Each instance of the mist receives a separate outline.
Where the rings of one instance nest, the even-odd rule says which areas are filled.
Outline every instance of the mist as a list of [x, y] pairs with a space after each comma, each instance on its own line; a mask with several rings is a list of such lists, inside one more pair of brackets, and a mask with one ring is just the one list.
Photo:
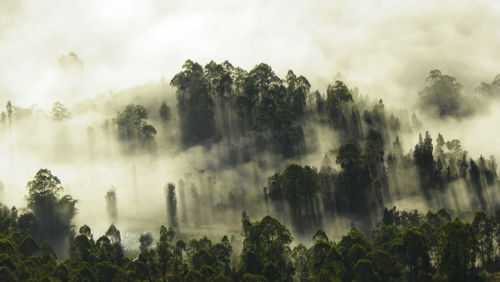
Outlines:
[[[227, 60], [247, 70], [262, 61], [272, 66], [281, 78], [289, 68], [307, 76], [315, 89], [324, 87], [340, 72], [348, 83], [358, 86], [362, 92], [374, 97], [386, 98], [390, 105], [415, 101], [414, 97], [430, 70], [437, 69], [454, 76], [468, 89], [474, 89], [480, 81], [489, 82], [498, 72], [498, 58], [496, 52], [500, 46], [498, 13], [500, 6], [496, 1], [418, 1], [386, 1], [382, 4], [365, 1], [361, 4], [348, 1], [217, 1], [209, 4], [204, 1], [184, 1], [180, 3], [172, 1], [106, 1], [75, 1], [70, 4], [63, 1], [38, 2], [22, 1], [3, 1], [1, 8], [4, 20], [0, 26], [0, 62], [2, 66], [0, 85], [2, 96], [26, 107], [35, 104], [47, 107], [57, 100], [65, 103], [73, 103], [112, 90], [116, 91], [163, 78], [170, 79], [187, 58], [202, 62]], [[58, 61], [60, 57], [74, 51], [86, 66], [83, 72], [75, 74], [60, 74]], [[27, 82], [32, 86], [29, 90], [24, 88]]]
[[[387, 152], [396, 135], [400, 138], [404, 154], [414, 149], [418, 136], [428, 130], [434, 140], [439, 132], [447, 140], [458, 139], [471, 158], [500, 156], [500, 150], [496, 144], [500, 137], [497, 130], [499, 97], [484, 97], [474, 91], [483, 82], [490, 83], [499, 72], [500, 26], [500, 4], [496, 1], [422, 1], [411, 3], [403, 1], [387, 1], [383, 3], [342, 1], [218, 1], [214, 4], [203, 1], [72, 1], [7, 1], [0, 4], [0, 10], [4, 16], [0, 22], [0, 106], [10, 101], [17, 108], [12, 121], [1, 124], [0, 201], [25, 208], [26, 185], [40, 168], [47, 168], [60, 178], [67, 194], [78, 200], [74, 225], [91, 224], [95, 234], [103, 234], [112, 223], [121, 229], [124, 244], [136, 249], [139, 236], [145, 232], [156, 233], [160, 225], [177, 225], [185, 233], [237, 234], [241, 225], [241, 212], [246, 211], [253, 219], [269, 214], [277, 215], [287, 225], [293, 222], [289, 211], [280, 214], [263, 192], [269, 177], [293, 163], [321, 168], [326, 154], [333, 160], [332, 169], [342, 170], [334, 161], [343, 142], [341, 133], [328, 124], [311, 119], [301, 124], [304, 134], [304, 153], [288, 157], [267, 151], [259, 151], [251, 135], [238, 135], [239, 122], [234, 116], [230, 116], [229, 133], [211, 144], [202, 144], [186, 147], [182, 140], [182, 128], [177, 103], [178, 89], [169, 83], [187, 59], [204, 64], [226, 61], [249, 72], [261, 62], [271, 66], [278, 77], [284, 80], [289, 69], [307, 78], [311, 85], [310, 93], [317, 89], [325, 98], [328, 86], [342, 79], [356, 97], [360, 110], [369, 110], [382, 99], [388, 116], [393, 113], [403, 125], [401, 131], [384, 133]], [[379, 205], [425, 211], [443, 205], [458, 211], [476, 208], [466, 184], [457, 179], [446, 192], [435, 192], [438, 203], [427, 202], [419, 193], [418, 172], [412, 167], [399, 170], [399, 175], [388, 183], [390, 199]], [[431, 116], [419, 103], [419, 94], [427, 85], [426, 79], [434, 68], [454, 77], [462, 85], [461, 96], [472, 99], [473, 108], [464, 118]], [[148, 112], [147, 122], [156, 128], [154, 153], [132, 149], [117, 136], [114, 119], [129, 104], [142, 104]], [[348, 215], [334, 214], [318, 220], [329, 234], [341, 234], [355, 220]], [[65, 105], [72, 116], [62, 121], [53, 121], [52, 106], [57, 100]], [[487, 205], [491, 210], [499, 204], [498, 186], [493, 185], [485, 190]], [[158, 111], [163, 100], [172, 111], [169, 123], [162, 123]], [[415, 112], [423, 125], [411, 126], [411, 117]], [[312, 230], [296, 236], [307, 242]], [[368, 124], [360, 122], [363, 131], [369, 132]], [[176, 218], [169, 212], [176, 209]], [[171, 197], [177, 197], [173, 206]]]

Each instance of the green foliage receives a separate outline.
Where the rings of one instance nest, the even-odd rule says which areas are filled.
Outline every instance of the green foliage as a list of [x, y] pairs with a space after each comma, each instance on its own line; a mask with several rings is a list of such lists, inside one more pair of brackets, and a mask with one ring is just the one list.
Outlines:
[[[257, 151], [267, 151], [287, 157], [291, 157], [302, 154], [304, 150], [304, 133], [300, 124], [306, 108], [306, 98], [309, 93], [310, 85], [306, 78], [302, 76], [297, 77], [290, 70], [285, 83], [277, 76], [269, 65], [263, 64], [256, 65], [249, 73], [226, 62], [219, 64], [211, 61], [204, 67], [188, 59], [181, 70], [172, 80], [171, 84], [177, 88], [177, 104], [181, 127], [183, 144], [186, 148], [196, 145], [219, 141], [223, 138], [246, 137], [250, 134], [251, 138], [255, 139]], [[238, 126], [229, 126], [236, 121]]]
[[381, 281], [380, 277], [378, 276], [373, 267], [371, 261], [365, 259], [361, 259], [357, 261], [357, 262], [354, 266], [355, 277], [356, 277], [354, 281], [371, 281], [375, 282], [377, 281]]
[[145, 233], [141, 234], [139, 239], [140, 245], [140, 250], [143, 250], [149, 247], [153, 242], [153, 238], [151, 234], [151, 233], [147, 232], [149, 233]]
[[340, 165], [342, 169], [337, 178], [336, 184], [337, 186], [334, 194], [338, 211], [345, 214], [352, 214], [361, 217], [368, 215], [368, 212], [371, 207], [369, 200], [373, 198], [369, 188], [371, 180], [369, 174], [368, 168], [365, 162], [363, 162], [360, 149], [355, 144], [345, 144], [339, 150], [336, 162]]
[[432, 70], [427, 79], [428, 85], [419, 93], [420, 105], [423, 109], [429, 113], [441, 118], [454, 117], [461, 117], [470, 114], [472, 110], [469, 103], [462, 95], [461, 91], [464, 87], [459, 83], [458, 83], [454, 77], [447, 75], [443, 75], [440, 70]]
[[439, 246], [437, 250], [437, 255], [438, 259], [437, 264], [438, 276], [443, 278], [447, 281], [477, 281], [475, 273], [474, 274], [476, 260], [474, 250], [476, 244], [472, 228], [469, 224], [465, 224], [458, 220], [456, 220], [445, 224], [441, 227], [439, 237]]
[[345, 107], [347, 103], [353, 102], [353, 98], [349, 90], [345, 84], [341, 81], [336, 81], [334, 85], [329, 85], [327, 91], [327, 98], [326, 102], [329, 119], [332, 124], [335, 128], [341, 128], [346, 117]]
[[263, 219], [252, 224], [248, 220], [244, 218], [243, 227], [245, 238], [241, 257], [243, 264], [242, 268], [245, 273], [260, 274], [264, 274], [261, 267], [265, 267], [271, 262], [279, 273], [280, 280], [285, 280], [289, 279], [293, 273], [293, 266], [288, 256], [291, 251], [289, 246], [293, 239], [288, 229], [275, 219], [266, 215]]
[[429, 281], [432, 274], [432, 267], [430, 262], [429, 251], [425, 235], [421, 233], [419, 229], [415, 227], [411, 227], [403, 232], [400, 239], [400, 258], [402, 263], [405, 268], [405, 274], [410, 281]]
[[181, 124], [182, 134], [182, 140], [185, 147], [190, 147], [205, 142], [215, 136], [214, 106], [214, 101], [209, 94], [208, 83], [207, 79], [203, 76], [203, 67], [197, 63], [187, 60], [182, 67], [183, 71], [175, 75], [171, 81], [171, 85], [177, 87], [177, 91], [178, 111]]
[[175, 190], [175, 185], [172, 183], [168, 183], [166, 188], [167, 202], [167, 209], [168, 221], [171, 226], [175, 228], [178, 226], [177, 217], [177, 202]]
[[287, 102], [290, 106], [290, 111], [299, 117], [303, 117], [306, 106], [306, 98], [309, 92], [311, 86], [308, 80], [303, 76], [298, 77], [294, 74], [292, 70], [289, 70], [286, 77], [287, 89]]
[[164, 123], [168, 122], [171, 118], [171, 110], [169, 106], [164, 102], [163, 101], [159, 109], [159, 114], [160, 120]]
[[62, 103], [59, 102], [55, 102], [53, 105], [51, 113], [52, 117], [53, 120], [58, 121], [62, 121], [71, 118], [71, 114]]
[[72, 232], [72, 226], [71, 222], [77, 211], [76, 206], [76, 201], [70, 195], [59, 196], [63, 188], [60, 181], [56, 176], [52, 175], [51, 171], [46, 169], [40, 169], [36, 174], [33, 180], [27, 183], [28, 193], [26, 198], [28, 207], [33, 213], [35, 218], [31, 217], [29, 218], [23, 217], [22, 224], [22, 229], [25, 234], [34, 236], [40, 240], [48, 240], [54, 246], [59, 246], [63, 241]]
[[291, 213], [294, 226], [297, 232], [302, 232], [316, 228], [320, 228], [319, 224], [319, 215], [317, 212], [317, 207], [319, 204], [316, 199], [316, 195], [319, 190], [320, 186], [319, 178], [316, 169], [308, 166], [303, 167], [295, 164], [291, 164], [280, 174], [276, 174], [268, 179], [269, 189], [269, 195], [272, 200], [277, 202], [278, 207], [283, 204], [283, 200], [288, 203]]
[[494, 237], [495, 228], [498, 229], [498, 223], [495, 222], [495, 218], [493, 216], [489, 216], [481, 211], [476, 213], [473, 220], [472, 225], [473, 232], [475, 236], [476, 250], [477, 255], [480, 259], [482, 264], [485, 265], [492, 263], [494, 260], [495, 255], [495, 251], [494, 246], [495, 246]]
[[[482, 212], [477, 212], [471, 225], [458, 220], [450, 221], [451, 216], [443, 209], [435, 213], [429, 213], [420, 220], [401, 220], [408, 212], [391, 209], [394, 219], [390, 224], [379, 226], [369, 238], [354, 227], [336, 243], [329, 240], [326, 232], [318, 231], [313, 237], [313, 244], [308, 248], [300, 244], [291, 251], [290, 246], [293, 239], [289, 231], [277, 220], [267, 216], [256, 222], [250, 222], [247, 216], [243, 213], [243, 248], [238, 260], [231, 261], [232, 248], [229, 239], [225, 236], [218, 242], [213, 242], [206, 237], [191, 240], [188, 244], [175, 238], [179, 235], [171, 228], [161, 227], [159, 240], [155, 248], [148, 248], [153, 238], [149, 235], [141, 236], [141, 252], [136, 258], [128, 258], [122, 253], [120, 230], [111, 225], [106, 234], [94, 242], [91, 229], [85, 225], [79, 228], [79, 234], [71, 240], [71, 253], [68, 259], [57, 262], [48, 244], [39, 244], [29, 237], [18, 233], [20, 216], [7, 232], [0, 232], [0, 274], [3, 281], [204, 281], [375, 281], [484, 281], [488, 275], [483, 264], [476, 264], [476, 256], [487, 258], [493, 252], [493, 258], [498, 264], [498, 252], [487, 249], [492, 231], [498, 236], [499, 225], [498, 214], [492, 216]], [[16, 217], [16, 209], [1, 209], [0, 220]], [[436, 259], [430, 259], [433, 235], [437, 233], [436, 248]], [[441, 219], [437, 226], [434, 215]]]
[[118, 112], [114, 120], [117, 126], [118, 136], [120, 140], [128, 142], [130, 146], [129, 148], [131, 151], [135, 151], [136, 147], [150, 151], [154, 151], [156, 148], [156, 144], [154, 140], [154, 137], [157, 133], [155, 128], [145, 120], [149, 117], [148, 116], [146, 109], [140, 105], [128, 104], [123, 111]]

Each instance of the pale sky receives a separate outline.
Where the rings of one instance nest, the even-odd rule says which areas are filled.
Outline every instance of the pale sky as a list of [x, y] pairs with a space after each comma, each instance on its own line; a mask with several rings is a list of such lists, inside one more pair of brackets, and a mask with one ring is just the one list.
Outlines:
[[[197, 1], [67, 0], [47, 0], [27, 1], [1, 0], [0, 9], [0, 106], [10, 99], [16, 104], [27, 106], [35, 104], [45, 108], [57, 100], [68, 104], [112, 90], [117, 91], [152, 81], [158, 81], [162, 76], [169, 80], [179, 70], [186, 59], [190, 58], [204, 65], [211, 60], [221, 62], [226, 59], [235, 65], [249, 69], [261, 62], [268, 63], [282, 78], [289, 68], [309, 78], [315, 87], [322, 89], [339, 71], [351, 85], [358, 86], [362, 93], [378, 98], [383, 96], [388, 104], [408, 103], [424, 85], [429, 70], [437, 68], [455, 77], [471, 90], [482, 81], [490, 82], [500, 71], [500, 1], [493, 0], [475, 1], [291, 1], [248, 0]], [[58, 65], [59, 57], [74, 51], [86, 66], [82, 73], [62, 73]]]

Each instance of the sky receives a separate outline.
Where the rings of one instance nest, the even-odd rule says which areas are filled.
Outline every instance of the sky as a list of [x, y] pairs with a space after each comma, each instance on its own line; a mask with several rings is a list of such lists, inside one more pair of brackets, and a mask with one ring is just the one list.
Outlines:
[[[169, 81], [188, 57], [204, 65], [211, 60], [218, 62], [228, 60], [234, 65], [249, 69], [261, 62], [267, 63], [283, 78], [289, 68], [309, 78], [315, 88], [322, 90], [339, 73], [352, 86], [357, 86], [362, 93], [375, 98], [382, 97], [387, 104], [401, 105], [414, 101], [418, 91], [425, 86], [425, 79], [430, 70], [437, 69], [454, 76], [470, 91], [482, 81], [490, 82], [499, 72], [500, 58], [500, 2], [495, 0], [465, 1], [343, 1], [246, 1], [232, 0], [210, 1], [187, 1], [77, 0], [73, 1], [55, 0], [46, 1], [2, 0], [0, 4], [0, 105], [11, 99], [15, 105], [49, 107], [56, 101], [71, 104], [112, 90], [117, 91], [164, 78]], [[58, 63], [60, 56], [75, 52], [85, 65], [83, 72], [62, 71]]]

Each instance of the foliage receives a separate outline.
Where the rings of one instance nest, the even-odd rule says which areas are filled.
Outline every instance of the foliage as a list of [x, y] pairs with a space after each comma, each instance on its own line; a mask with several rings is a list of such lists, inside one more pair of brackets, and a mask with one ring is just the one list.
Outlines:
[[206, 79], [203, 75], [203, 67], [197, 63], [187, 60], [182, 67], [183, 71], [175, 75], [171, 81], [171, 85], [177, 87], [177, 99], [178, 103], [177, 107], [181, 124], [183, 145], [189, 147], [206, 141], [215, 136], [214, 112], [214, 102], [208, 91], [208, 83]]
[[53, 175], [49, 169], [40, 169], [36, 174], [33, 180], [27, 183], [28, 193], [26, 198], [28, 207], [34, 214], [28, 219], [25, 215], [22, 220], [22, 230], [27, 234], [43, 240], [48, 240], [54, 246], [59, 246], [64, 243], [64, 239], [71, 235], [72, 227], [71, 221], [76, 214], [76, 201], [71, 196], [67, 195], [61, 196], [60, 193], [64, 190], [58, 177]]
[[156, 149], [156, 145], [154, 138], [157, 132], [155, 128], [145, 120], [149, 117], [148, 116], [146, 109], [140, 105], [128, 104], [123, 111], [118, 112], [114, 121], [117, 126], [118, 136], [121, 140], [126, 142], [130, 145], [129, 149], [133, 152], [138, 147], [152, 152]]
[[472, 112], [471, 105], [462, 95], [461, 91], [464, 87], [459, 83], [458, 83], [455, 77], [447, 75], [443, 75], [440, 70], [432, 70], [427, 79], [428, 85], [419, 93], [420, 105], [424, 111], [441, 118], [454, 117], [460, 117], [468, 115]]
[[[500, 258], [498, 248], [491, 250], [479, 247], [476, 238], [480, 238], [485, 231], [481, 225], [488, 219], [494, 234], [500, 232], [498, 215], [489, 215], [483, 212], [476, 213], [472, 226], [457, 219], [434, 225], [433, 216], [416, 214], [419, 220], [409, 221], [407, 226], [401, 218], [413, 212], [390, 210], [393, 220], [378, 226], [370, 238], [354, 227], [337, 242], [330, 241], [325, 232], [319, 230], [313, 237], [313, 244], [309, 247], [300, 244], [291, 250], [292, 236], [285, 226], [269, 215], [254, 223], [243, 213], [242, 225], [244, 241], [239, 259], [232, 260], [232, 242], [225, 236], [217, 243], [205, 237], [185, 243], [172, 228], [161, 227], [159, 240], [154, 248], [151, 233], [142, 233], [138, 243], [141, 252], [134, 258], [125, 256], [121, 241], [120, 231], [113, 225], [96, 242], [89, 226], [84, 225], [71, 241], [70, 258], [57, 261], [54, 253], [49, 246], [20, 233], [22, 215], [18, 218], [15, 210], [0, 206], [0, 226], [11, 226], [0, 230], [0, 276], [7, 281], [25, 280], [42, 281], [246, 281], [291, 281], [296, 279], [306, 281], [486, 281], [487, 275], [484, 269], [489, 264], [477, 263], [475, 257], [487, 256], [493, 251], [493, 266]], [[430, 260], [432, 236], [437, 236], [437, 260]], [[435, 212], [442, 218], [447, 218], [445, 209]], [[428, 233], [426, 226], [436, 226], [434, 233]]]
[[276, 202], [279, 208], [285, 201], [289, 206], [294, 227], [297, 232], [303, 232], [306, 230], [316, 229], [320, 228], [319, 223], [320, 219], [317, 210], [318, 203], [316, 195], [319, 190], [320, 184], [318, 174], [314, 168], [307, 166], [303, 167], [295, 164], [291, 164], [280, 174], [276, 174], [268, 179], [269, 189], [269, 195], [272, 200]]
[[71, 118], [71, 114], [63, 104], [59, 102], [55, 102], [52, 108], [51, 115], [52, 113], [52, 119], [56, 121], [62, 121]]

